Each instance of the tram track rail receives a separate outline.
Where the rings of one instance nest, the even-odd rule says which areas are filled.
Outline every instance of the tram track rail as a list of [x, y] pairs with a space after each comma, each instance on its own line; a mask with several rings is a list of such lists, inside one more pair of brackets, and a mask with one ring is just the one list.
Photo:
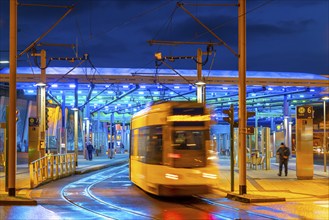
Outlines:
[[[250, 215], [248, 219], [277, 219], [276, 217], [269, 215], [259, 213], [242, 209], [241, 208], [237, 208], [223, 204], [216, 202], [205, 197], [199, 196], [195, 196], [193, 197], [197, 198], [203, 202], [210, 205], [216, 206], [227, 209], [227, 210], [231, 210], [233, 212], [245, 212], [246, 215]], [[216, 213], [212, 213], [217, 216], [218, 214]], [[232, 218], [227, 218], [230, 219]]]
[[[127, 164], [121, 166], [113, 168], [109, 172], [108, 170], [100, 172], [89, 177], [87, 177], [67, 185], [62, 189], [61, 194], [62, 198], [69, 203], [74, 206], [94, 214], [94, 215], [108, 219], [122, 219], [114, 217], [124, 211], [126, 219], [157, 219], [153, 217], [133, 210], [127, 209], [114, 204], [103, 200], [99, 198], [92, 193], [91, 188], [98, 183], [108, 179], [110, 179], [114, 176], [124, 172], [123, 168], [127, 167]], [[70, 192], [70, 188], [71, 189], [75, 188], [74, 192]], [[101, 212], [97, 210], [107, 210]], [[81, 191], [76, 192], [80, 188]], [[96, 210], [92, 208], [97, 207]], [[111, 172], [111, 174], [107, 173]], [[79, 185], [79, 187], [76, 186]]]
[[[127, 164], [116, 167], [113, 167], [81, 179], [71, 183], [62, 188], [61, 193], [62, 199], [75, 207], [91, 214], [98, 218], [107, 219], [155, 219], [153, 220], [163, 219], [161, 216], [153, 214], [147, 214], [150, 212], [143, 212], [125, 207], [115, 204], [115, 199], [112, 203], [110, 200], [106, 201], [93, 193], [93, 189], [96, 185], [105, 181], [111, 182], [115, 176], [121, 175], [122, 173], [126, 172]], [[233, 207], [199, 195], [195, 195], [191, 197], [181, 200], [162, 199], [155, 196], [151, 196], [150, 199], [155, 199], [161, 202], [168, 202], [177, 207], [178, 210], [181, 207], [192, 212], [201, 212], [212, 216], [216, 219], [239, 219], [243, 218], [254, 219], [277, 219], [274, 216], [268, 215]], [[134, 202], [139, 203], [139, 200]], [[147, 196], [151, 195], [145, 194]]]

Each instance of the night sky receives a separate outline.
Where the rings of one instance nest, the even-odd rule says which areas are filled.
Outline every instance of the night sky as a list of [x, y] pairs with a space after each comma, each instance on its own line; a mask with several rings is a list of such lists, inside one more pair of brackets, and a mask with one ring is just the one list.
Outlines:
[[[56, 44], [78, 44], [77, 51], [67, 47], [37, 47], [37, 50], [46, 49], [48, 58], [53, 57], [74, 57], [76, 53], [81, 57], [84, 53], [88, 53], [92, 62], [82, 64], [86, 66], [121, 68], [155, 68], [154, 53], [161, 52], [163, 56], [195, 56], [198, 48], [206, 51], [206, 45], [178, 45], [174, 46], [162, 45], [148, 45], [148, 40], [159, 40], [205, 42], [219, 42], [190, 16], [180, 8], [176, 6], [177, 1], [153, 1], [149, 0], [139, 1], [86, 0], [74, 1], [66, 0], [48, 1], [19, 0], [20, 3], [39, 3], [55, 5], [71, 5], [75, 4], [75, 8], [40, 42]], [[247, 0], [247, 70], [260, 71], [300, 72], [329, 75], [329, 42], [329, 0]], [[59, 8], [18, 6], [18, 50], [23, 50], [49, 28], [64, 14], [67, 9]], [[191, 6], [186, 4], [184, 7], [211, 29], [237, 53], [238, 38], [237, 7], [232, 6], [228, 7]], [[208, 57], [208, 61], [202, 68], [207, 71], [215, 70], [238, 70], [238, 60], [225, 46], [215, 46], [212, 55]], [[8, 60], [9, 42], [9, 0], [0, 0], [0, 60]], [[174, 69], [196, 69], [196, 63], [192, 60], [177, 60], [169, 63]], [[25, 54], [18, 60], [18, 66], [35, 66], [33, 59]], [[64, 66], [74, 66], [78, 64], [64, 61], [51, 61], [49, 67]], [[189, 3], [235, 3], [239, 1], [189, 1]], [[3, 68], [9, 64], [0, 64]], [[202, 56], [205, 61], [207, 56]]]

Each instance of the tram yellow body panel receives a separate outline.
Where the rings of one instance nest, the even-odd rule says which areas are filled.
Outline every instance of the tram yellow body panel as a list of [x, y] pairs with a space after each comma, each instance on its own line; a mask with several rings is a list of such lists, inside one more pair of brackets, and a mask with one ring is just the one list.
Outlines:
[[203, 104], [192, 102], [167, 102], [151, 106], [137, 113], [132, 117], [131, 126], [130, 167], [130, 178], [133, 183], [145, 191], [156, 195], [169, 196], [190, 195], [194, 194], [209, 193], [213, 187], [217, 187], [219, 171], [218, 166], [212, 159], [215, 156], [210, 154], [210, 140], [209, 129], [211, 121], [209, 111]]
[[[158, 195], [167, 196], [173, 196], [199, 194], [209, 193], [214, 188], [218, 188], [219, 176], [219, 171], [218, 166], [214, 165], [196, 169], [174, 168], [172, 167], [147, 164], [132, 160], [131, 163], [131, 178], [132, 182], [144, 190], [150, 193]], [[161, 187], [166, 187], [170, 189], [166, 194], [161, 193], [160, 190]]]

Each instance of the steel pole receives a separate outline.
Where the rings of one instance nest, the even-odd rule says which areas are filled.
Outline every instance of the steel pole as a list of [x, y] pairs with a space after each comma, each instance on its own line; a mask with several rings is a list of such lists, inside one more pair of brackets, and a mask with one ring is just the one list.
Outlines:
[[324, 118], [324, 135], [323, 139], [324, 149], [323, 148], [324, 154], [324, 172], [327, 172], [326, 166], [326, 162], [327, 146], [327, 142], [326, 127], [326, 100], [323, 101]]
[[16, 91], [16, 85], [17, 63], [17, 0], [10, 0], [10, 25], [9, 36], [10, 42], [9, 59], [10, 63], [9, 65], [10, 69], [9, 90], [9, 111], [8, 126], [9, 134], [8, 139], [9, 137], [8, 155], [8, 159], [7, 157], [8, 163], [8, 196], [16, 196], [16, 165], [17, 161], [16, 142], [16, 100], [17, 96]]
[[[76, 161], [75, 160], [76, 168], [78, 165], [78, 123], [79, 117], [78, 100], [78, 81], [79, 80], [75, 79], [75, 84], [74, 97], [75, 101], [74, 108], [74, 149]], [[84, 145], [83, 148], [84, 150]]]
[[41, 127], [40, 128], [40, 140], [43, 144], [40, 147], [41, 157], [45, 156], [45, 154], [49, 153], [47, 152], [47, 148], [46, 125], [46, 77], [46, 51], [41, 49], [40, 54], [40, 60], [41, 73], [40, 78], [41, 76], [40, 96], [40, 103], [39, 101], [40, 107], [40, 119], [39, 117]]
[[74, 144], [75, 160], [75, 165], [78, 166], [78, 117], [79, 111], [78, 109], [74, 109]]
[[246, 117], [247, 119], [246, 110], [246, 0], [239, 0], [238, 15], [238, 40], [239, 60], [238, 64], [239, 74], [239, 130], [239, 155], [238, 153], [239, 159], [239, 194], [242, 195], [247, 193], [246, 178]]
[[200, 103], [205, 103], [205, 84], [202, 80], [202, 50], [199, 48], [197, 51], [197, 102]]
[[231, 192], [234, 192], [234, 106], [235, 105], [231, 104], [230, 108], [232, 112], [232, 120], [230, 124], [230, 157], [231, 175]]

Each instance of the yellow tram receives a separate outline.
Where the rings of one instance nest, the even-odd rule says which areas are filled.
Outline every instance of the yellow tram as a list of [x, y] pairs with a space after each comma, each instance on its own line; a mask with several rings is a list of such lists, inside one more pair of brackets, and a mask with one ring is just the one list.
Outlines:
[[194, 102], [178, 102], [170, 101], [152, 105], [137, 113], [132, 117], [131, 124], [130, 164], [129, 171], [130, 178], [133, 183], [142, 189], [149, 193], [161, 196], [184, 196], [188, 195], [209, 193], [218, 183], [218, 179], [219, 171], [217, 163], [217, 156], [210, 148], [210, 111], [203, 104]]

